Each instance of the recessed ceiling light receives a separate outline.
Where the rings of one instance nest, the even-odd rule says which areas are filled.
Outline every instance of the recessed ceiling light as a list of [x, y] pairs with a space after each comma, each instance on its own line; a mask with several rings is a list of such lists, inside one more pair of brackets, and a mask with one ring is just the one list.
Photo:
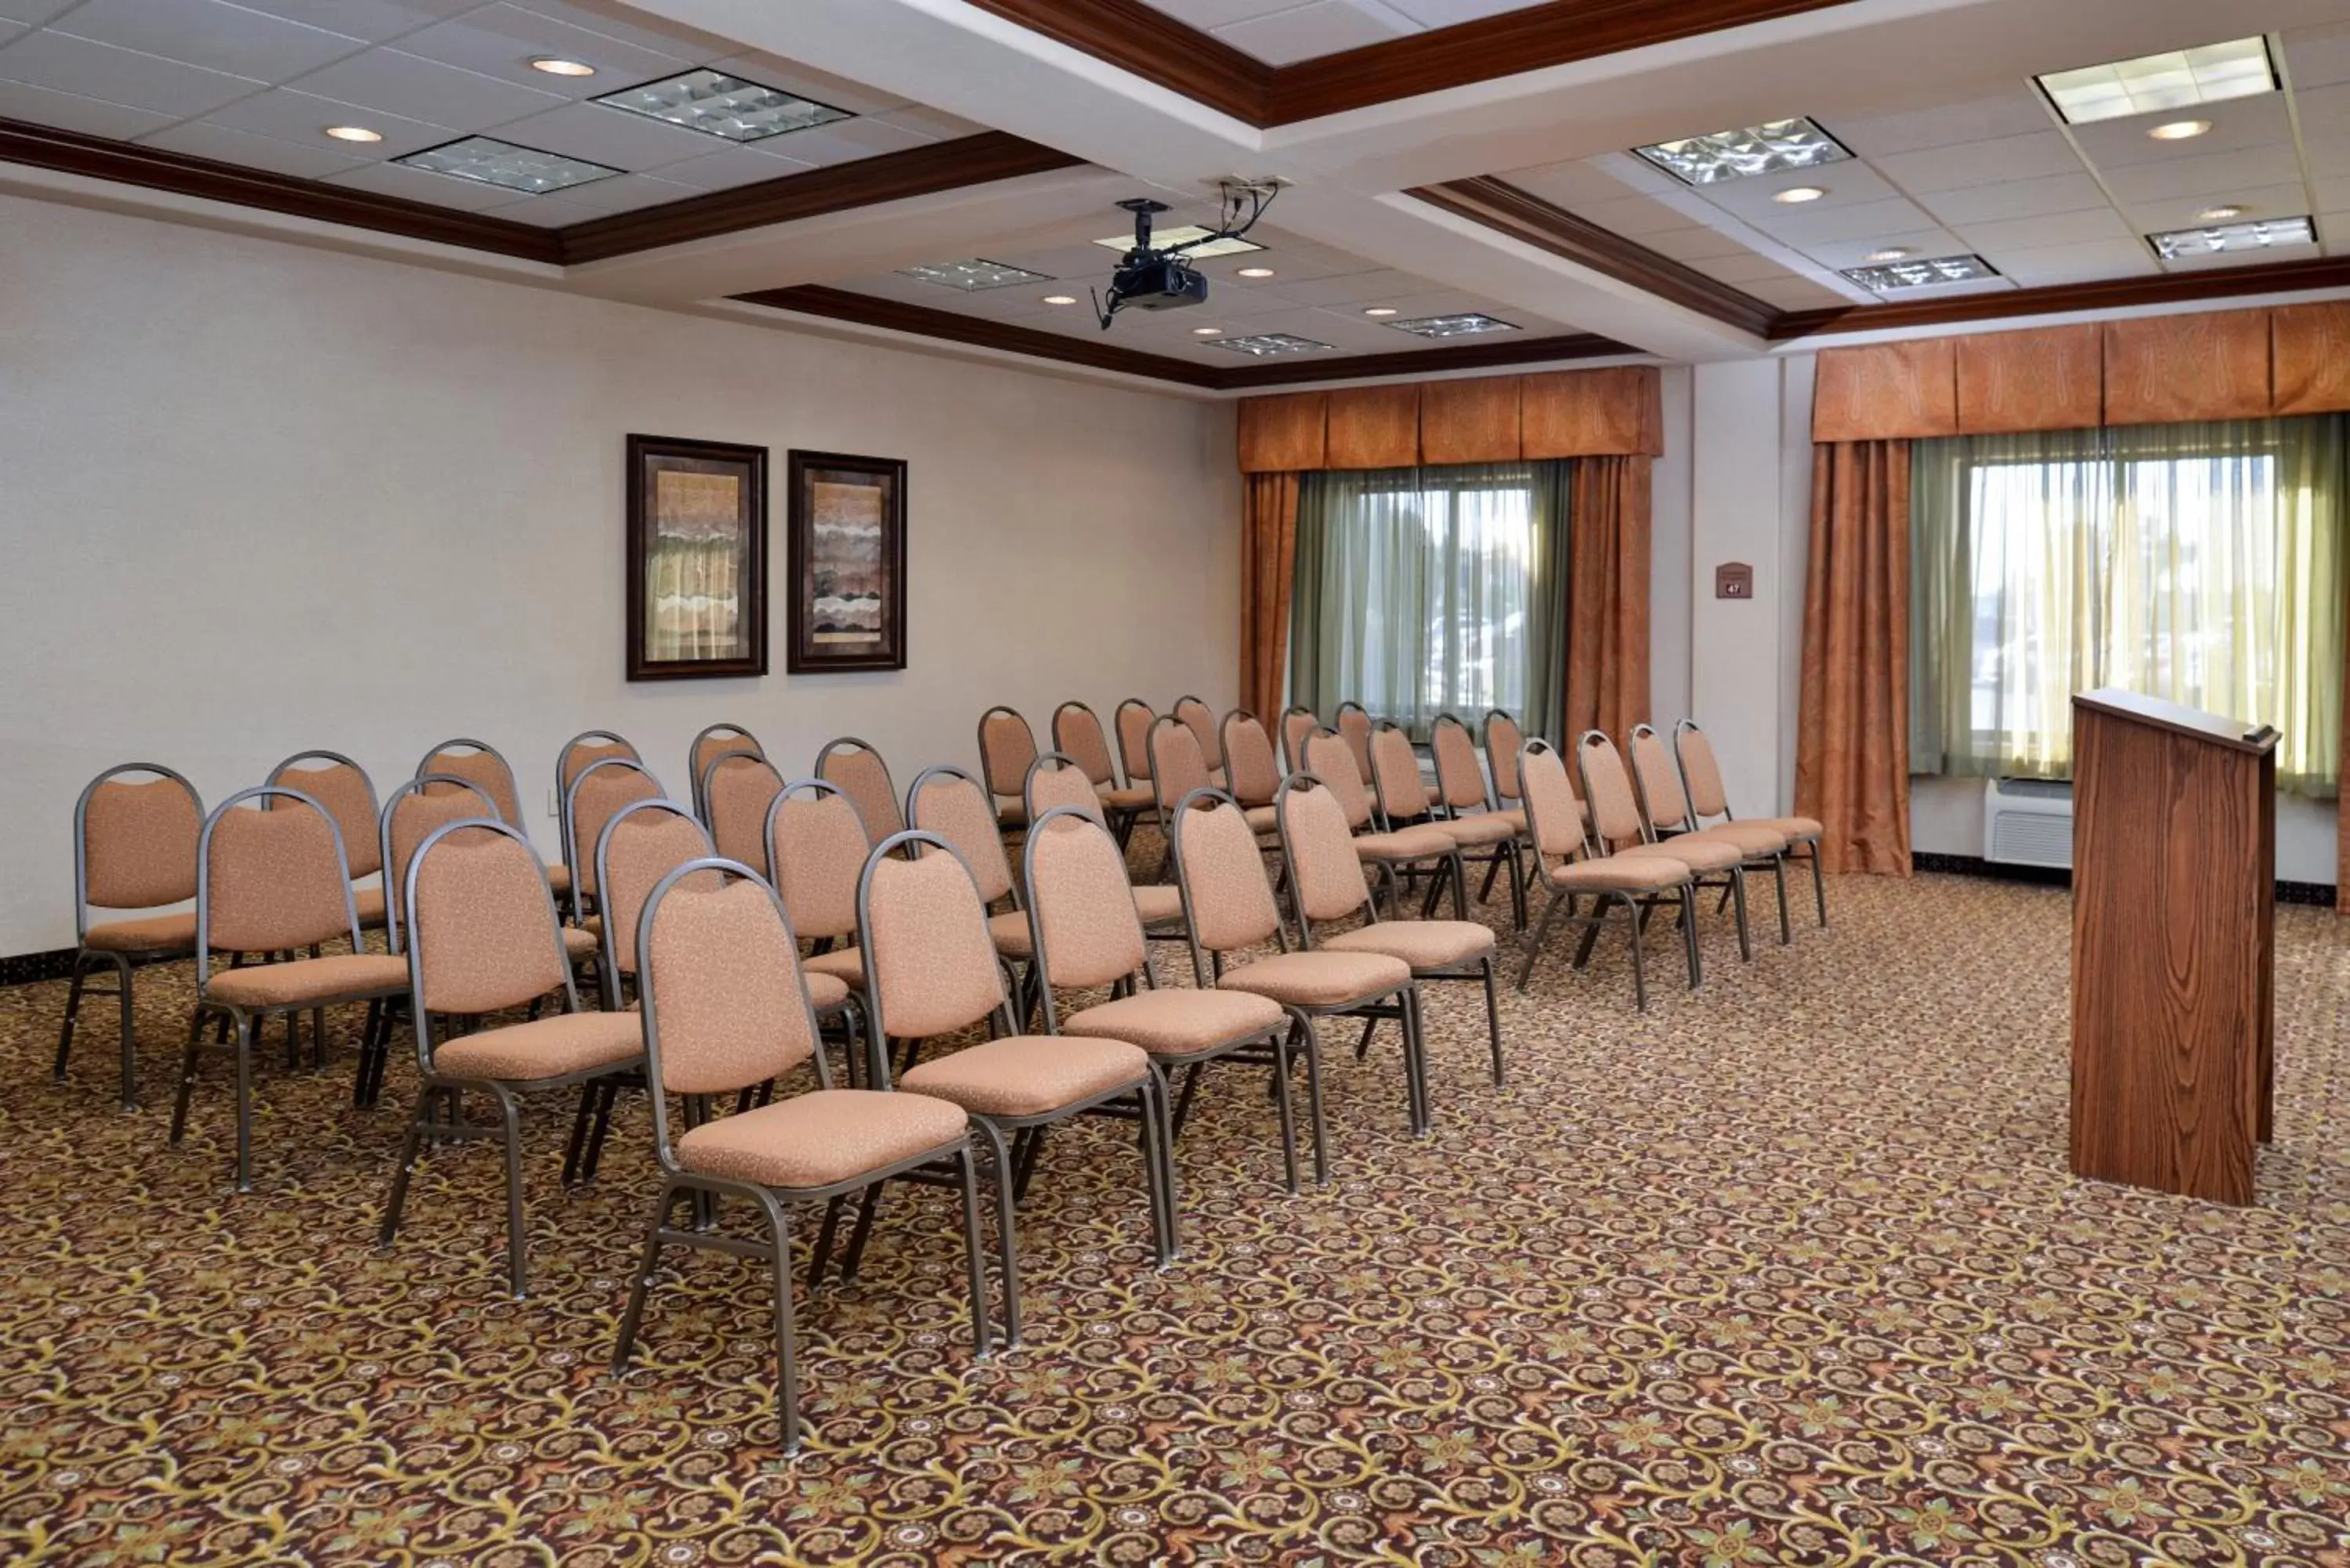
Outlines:
[[1843, 269], [1841, 275], [1872, 291], [1883, 293], [1994, 277], [2001, 275], [1978, 255], [1963, 254], [1920, 260], [1905, 260], [1887, 265]]
[[973, 292], [1036, 282], [1053, 281], [1045, 275], [979, 257], [967, 260], [921, 265], [900, 269], [900, 275], [966, 292]]
[[[1159, 249], [1178, 249], [1186, 259], [1197, 260], [1263, 250], [1265, 246], [1240, 238], [1209, 239], [1213, 231], [1194, 224], [1155, 230], [1152, 245]], [[1097, 239], [1092, 243], [1120, 253], [1131, 249], [1134, 242], [1131, 234]]]
[[1813, 186], [1795, 186], [1778, 192], [1772, 197], [1774, 202], [1784, 204], [1800, 204], [1818, 200], [1827, 193], [1824, 188]]
[[1908, 247], [1898, 246], [1888, 246], [1869, 253], [1863, 258], [1866, 263], [1880, 264], [1904, 260], [1911, 255], [1912, 252]]
[[1466, 312], [1390, 322], [1391, 327], [1423, 337], [1442, 338], [1517, 330], [1515, 325], [1482, 313]]
[[2278, 84], [2265, 40], [2258, 36], [2043, 75], [2036, 78], [2065, 123], [2078, 124], [2182, 108], [2273, 91]]
[[2316, 241], [2312, 219], [2306, 215], [2284, 218], [2258, 220], [2156, 234], [2147, 236], [2159, 257], [2167, 259], [2262, 250], [2278, 246], [2314, 244]]
[[542, 151], [478, 135], [406, 155], [393, 161], [406, 166], [535, 194], [575, 187], [619, 174], [619, 170], [596, 163]]
[[1284, 333], [1269, 333], [1241, 337], [1221, 337], [1214, 341], [1213, 346], [1253, 357], [1277, 357], [1328, 349], [1331, 346], [1326, 343]]
[[595, 98], [593, 102], [738, 142], [752, 142], [851, 118], [847, 111], [705, 67]]
[[533, 57], [529, 62], [531, 68], [550, 75], [567, 78], [585, 78], [596, 75], [596, 67], [579, 61], [552, 57]]
[[1042, 302], [1049, 306], [1063, 306], [1076, 305], [1077, 301], [1075, 296], [1065, 295], [1044, 296]]
[[2249, 209], [2241, 205], [2230, 203], [2212, 206], [2202, 210], [2195, 214], [2199, 223], [2222, 223], [2243, 217]]
[[348, 142], [363, 143], [379, 142], [382, 140], [381, 133], [367, 128], [356, 126], [334, 126], [325, 128], [325, 134], [331, 138]]
[[1224, 328], [1212, 327], [1201, 327], [1191, 329], [1192, 336], [1204, 337], [1222, 336]]
[[1276, 275], [1274, 268], [1261, 266], [1252, 266], [1239, 269], [1237, 275], [1242, 277], [1254, 279], [1269, 278]]
[[1637, 148], [1637, 153], [1691, 185], [1706, 185], [1743, 178], [1815, 167], [1849, 159], [1852, 154], [1807, 119], [1796, 118]]
[[1390, 317], [1399, 314], [1396, 307], [1383, 306], [1371, 306], [1363, 309], [1362, 313], [1365, 317], [1378, 318]]
[[2195, 119], [2167, 122], [2154, 127], [2147, 132], [2150, 138], [2162, 140], [2179, 140], [2201, 136], [2212, 130], [2211, 121], [2205, 119]]

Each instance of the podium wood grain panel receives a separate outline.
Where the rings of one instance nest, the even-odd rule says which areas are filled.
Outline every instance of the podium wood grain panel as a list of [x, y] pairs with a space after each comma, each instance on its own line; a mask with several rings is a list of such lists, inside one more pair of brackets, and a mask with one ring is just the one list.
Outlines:
[[2075, 1174], [2234, 1204], [2253, 1201], [2255, 1148], [2271, 1129], [2274, 807], [2273, 745], [2221, 721], [2113, 692], [2075, 700], [2075, 812], [2071, 1165]]

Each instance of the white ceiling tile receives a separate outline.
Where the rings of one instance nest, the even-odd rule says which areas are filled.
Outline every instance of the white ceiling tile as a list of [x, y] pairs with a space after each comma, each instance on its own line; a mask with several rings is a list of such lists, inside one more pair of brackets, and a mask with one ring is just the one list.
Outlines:
[[1313, 306], [1355, 303], [1383, 302], [1386, 296], [1400, 296], [1425, 290], [1424, 281], [1409, 275], [1386, 268], [1325, 278], [1285, 282], [1282, 293], [1302, 305]]
[[1191, 27], [1205, 30], [1295, 7], [1301, 0], [1146, 0], [1153, 8]]
[[1279, 66], [1378, 43], [1420, 29], [1418, 23], [1374, 0], [1314, 0], [1295, 8], [1217, 28], [1212, 35], [1269, 64]]
[[1874, 252], [1895, 247], [1907, 250], [1913, 258], [1929, 258], [1969, 253], [1973, 247], [1944, 229], [1927, 228], [1908, 232], [1877, 234], [1847, 239], [1817, 241], [1804, 244], [1803, 252], [1821, 266], [1835, 269], [1868, 265], [1867, 257]]
[[[236, 0], [244, 6], [333, 32], [372, 41], [385, 41], [474, 7], [482, 0]], [[26, 0], [0, 0], [1, 8]]]
[[380, 108], [415, 119], [477, 131], [530, 114], [565, 105], [566, 98], [406, 53], [392, 47], [377, 47], [315, 72], [295, 84], [302, 90], [369, 108]]
[[2293, 97], [2295, 114], [2303, 136], [2310, 138], [2331, 138], [2350, 130], [2350, 83], [2295, 90]]
[[2154, 275], [2158, 270], [2151, 252], [2140, 240], [2106, 240], [2078, 244], [2004, 249], [1984, 258], [2022, 286], [2035, 286], [2119, 277]]
[[2350, 212], [2323, 213], [2317, 220], [2317, 232], [2328, 256], [2350, 255]]
[[2030, 88], [2019, 88], [1999, 94], [1925, 109], [1866, 119], [1834, 119], [1822, 127], [1854, 152], [1868, 158], [2037, 133], [2052, 129], [2052, 116], [2043, 99]]
[[317, 147], [231, 130], [204, 120], [187, 121], [140, 138], [142, 144], [175, 152], [301, 178], [317, 179], [365, 165], [374, 160], [344, 151], [345, 144], [320, 138]]
[[1638, 238], [1648, 234], [1686, 229], [1692, 222], [1690, 214], [1647, 196], [1630, 196], [1576, 207], [1576, 215], [1620, 235]]
[[777, 152], [821, 168], [929, 144], [935, 139], [882, 119], [858, 118], [785, 133], [766, 140]]
[[910, 105], [885, 111], [872, 118], [878, 122], [913, 132], [931, 140], [955, 140], [980, 133], [987, 128], [975, 122], [939, 110], [919, 106]]
[[87, 0], [54, 26], [70, 35], [233, 75], [276, 83], [365, 47], [363, 40], [213, 0]]
[[419, 170], [390, 162], [380, 162], [328, 177], [322, 183], [421, 202], [464, 211], [480, 211], [511, 204], [519, 200], [539, 200], [480, 182]]
[[1710, 258], [1692, 264], [1700, 272], [1720, 281], [1740, 286], [1797, 276], [1791, 269], [1776, 261], [1750, 252], [1742, 254]]
[[2226, 200], [2232, 192], [2295, 182], [2300, 180], [2300, 168], [2290, 144], [2251, 148], [2150, 163], [2139, 163], [2106, 171], [2105, 179], [2117, 199], [2132, 205], [2169, 198], [2205, 195]]
[[[1784, 213], [1816, 214], [1835, 209], [1898, 199], [1902, 193], [1864, 161], [1849, 161], [1820, 168], [1737, 180], [1695, 189], [1695, 194], [1710, 204], [1762, 226]], [[1784, 191], [1805, 187], [1820, 189], [1826, 194], [1810, 202], [1789, 204], [1775, 199]]]
[[[648, 49], [526, 12], [513, 5], [494, 4], [409, 35], [398, 45], [403, 52], [567, 98], [586, 98], [680, 73], [695, 63], [685, 57]], [[597, 75], [588, 78], [556, 78], [532, 68], [528, 62], [538, 57], [567, 57], [596, 67]]]
[[1852, 304], [1846, 296], [1821, 284], [1804, 278], [1792, 277], [1739, 286], [1742, 291], [1781, 309], [1804, 309]]
[[0, 18], [0, 45], [3, 45], [28, 30], [26, 25]]
[[49, 30], [26, 34], [0, 50], [0, 77], [179, 118], [201, 114], [258, 90], [264, 85], [256, 79], [226, 74]]
[[2350, 83], [2350, 24], [2293, 30], [2284, 35], [2287, 74], [2296, 94], [2312, 88]]
[[1637, 193], [1614, 174], [1584, 161], [1572, 161], [1511, 171], [1503, 176], [1507, 182], [1555, 204], [1575, 211], [1588, 203], [1626, 197]]
[[[2072, 132], [2090, 165], [2102, 171], [2267, 145], [2290, 146], [2291, 130], [2284, 94], [2273, 93], [2197, 106], [2190, 116], [2174, 109], [2074, 126]], [[2149, 136], [2151, 128], [2188, 118], [2207, 119], [2212, 130], [2191, 139], [2167, 140]]]
[[1432, 28], [1445, 27], [1529, 7], [1541, 0], [1387, 0], [1393, 8]]
[[513, 0], [519, 7], [534, 14], [647, 49], [700, 59], [708, 59], [716, 49], [727, 47], [723, 40], [682, 26], [649, 26], [643, 13], [618, 0]]
[[2095, 178], [2086, 173], [2070, 173], [2029, 180], [1963, 187], [1918, 196], [1919, 204], [1929, 209], [1946, 224], [2018, 218], [2110, 207], [2109, 198]]
[[[577, 102], [510, 122], [498, 128], [499, 139], [624, 170], [644, 171], [702, 155], [727, 144], [724, 140], [603, 105]], [[790, 137], [767, 139], [781, 143]]]
[[702, 156], [662, 166], [661, 178], [704, 190], [728, 189], [806, 171], [815, 166], [762, 151], [749, 146], [725, 146]]
[[2068, 244], [2106, 240], [2129, 240], [2136, 234], [2120, 215], [2109, 208], [1960, 225], [1958, 232], [1972, 249], [1986, 253], [2002, 247]]
[[47, 22], [76, 4], [78, 0], [0, 0], [0, 17], [24, 25], [37, 25]]
[[1916, 231], [1935, 226], [1928, 214], [1907, 199], [1897, 198], [1815, 212], [1806, 209], [1786, 209], [1783, 215], [1760, 216], [1752, 219], [1752, 225], [1772, 238], [1798, 248], [1823, 242], [1874, 238], [1880, 235]]
[[423, 122], [287, 88], [276, 88], [241, 100], [205, 117], [206, 122], [255, 134], [274, 137], [307, 146], [329, 140], [323, 134], [327, 126], [357, 125], [380, 131], [384, 140], [367, 145], [369, 153], [378, 158], [393, 158], [453, 139], [454, 128]]
[[2319, 178], [2313, 181], [2317, 209], [2325, 213], [2350, 211], [2350, 178]]
[[[2139, 234], [2185, 228], [2208, 221], [2198, 216], [2202, 210], [2219, 203], [2217, 199], [2204, 194], [2130, 203], [2126, 217]], [[2271, 218], [2306, 215], [2312, 207], [2307, 188], [2297, 183], [2230, 192], [2224, 199], [2227, 203], [2245, 207], [2245, 218]]]
[[910, 100], [832, 74], [764, 54], [756, 52], [732, 56], [712, 62], [712, 67], [771, 88], [784, 91], [853, 114], [874, 114], [909, 106]]
[[1874, 160], [1879, 169], [1905, 190], [1920, 194], [1964, 187], [2081, 172], [2082, 162], [2062, 133], [2051, 131], [1886, 156]]
[[0, 117], [93, 135], [126, 139], [172, 124], [174, 117], [31, 85], [0, 78]]
[[1695, 226], [1690, 228], [1641, 235], [1638, 243], [1646, 248], [1676, 261], [1690, 264], [1713, 258], [1750, 254], [1749, 247], [1737, 239], [1712, 228]]

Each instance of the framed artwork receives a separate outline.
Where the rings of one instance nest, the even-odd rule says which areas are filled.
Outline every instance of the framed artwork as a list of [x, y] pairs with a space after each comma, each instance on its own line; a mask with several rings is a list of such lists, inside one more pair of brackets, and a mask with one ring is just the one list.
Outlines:
[[628, 675], [629, 680], [764, 675], [768, 668], [766, 574], [767, 496], [766, 448], [631, 434], [628, 438], [627, 564]]
[[788, 456], [788, 545], [787, 670], [792, 673], [901, 670], [907, 667], [905, 509], [907, 466], [903, 461], [794, 451]]

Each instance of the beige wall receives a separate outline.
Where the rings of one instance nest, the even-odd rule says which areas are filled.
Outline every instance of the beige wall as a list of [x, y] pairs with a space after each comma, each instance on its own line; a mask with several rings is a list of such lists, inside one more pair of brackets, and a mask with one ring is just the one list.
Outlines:
[[[590, 725], [628, 733], [676, 794], [691, 734], [716, 719], [747, 724], [795, 775], [826, 738], [853, 731], [881, 745], [905, 782], [926, 762], [975, 763], [975, 718], [1000, 700], [1045, 722], [1056, 701], [1203, 693], [1221, 707], [1236, 698], [1237, 494], [1229, 409], [936, 358], [679, 316], [123, 216], [0, 198], [0, 954], [69, 943], [70, 805], [100, 766], [137, 758], [178, 766], [214, 802], [305, 746], [347, 751], [387, 786], [439, 738], [478, 734], [507, 751], [544, 847], [555, 750]], [[762, 680], [629, 685], [621, 677], [622, 452], [629, 431], [761, 443], [771, 449], [775, 553], [780, 580], [783, 458], [790, 447], [900, 456], [910, 462], [910, 670], [901, 674], [785, 678], [781, 595], [773, 593], [775, 674]]]

